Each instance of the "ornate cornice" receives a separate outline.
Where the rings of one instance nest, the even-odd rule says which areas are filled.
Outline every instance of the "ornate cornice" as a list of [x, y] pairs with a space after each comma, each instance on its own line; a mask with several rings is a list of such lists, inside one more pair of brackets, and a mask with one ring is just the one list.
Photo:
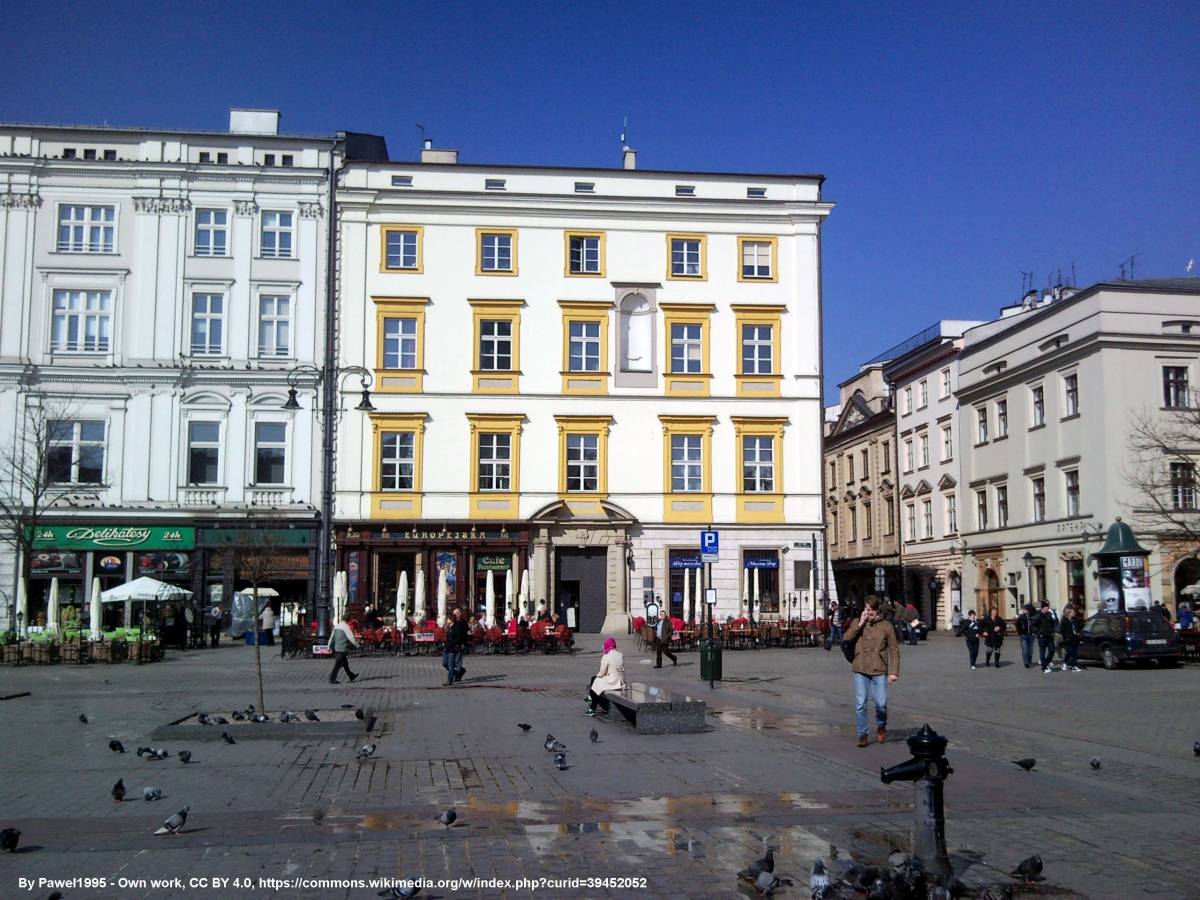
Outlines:
[[255, 200], [235, 200], [234, 205], [235, 213], [240, 216], [255, 216], [258, 212], [259, 208]]
[[310, 218], [315, 219], [324, 217], [325, 211], [323, 206], [318, 202], [299, 202], [298, 207], [299, 213], [302, 218]]
[[37, 208], [41, 206], [43, 202], [42, 197], [37, 193], [6, 193], [0, 195], [0, 208]]
[[134, 196], [133, 200], [135, 211], [139, 213], [152, 214], [162, 214], [185, 213], [191, 210], [191, 202], [185, 198], [139, 197]]

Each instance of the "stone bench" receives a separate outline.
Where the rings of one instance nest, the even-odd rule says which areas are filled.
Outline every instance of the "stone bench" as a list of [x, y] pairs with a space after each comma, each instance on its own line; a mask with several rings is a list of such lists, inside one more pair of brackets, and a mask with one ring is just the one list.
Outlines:
[[640, 683], [631, 683], [619, 691], [607, 691], [604, 696], [609, 702], [638, 733], [648, 734], [700, 733], [706, 730], [706, 706], [704, 701]]

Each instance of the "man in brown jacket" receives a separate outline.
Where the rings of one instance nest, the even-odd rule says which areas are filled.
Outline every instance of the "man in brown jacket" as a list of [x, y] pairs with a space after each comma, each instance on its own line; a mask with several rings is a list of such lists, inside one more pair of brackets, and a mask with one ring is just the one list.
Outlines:
[[874, 702], [877, 726], [876, 739], [882, 744], [886, 739], [887, 705], [888, 686], [898, 680], [900, 672], [899, 642], [893, 625], [879, 616], [880, 599], [873, 595], [867, 597], [862, 615], [850, 625], [843, 639], [855, 642], [852, 670], [854, 675], [856, 724], [858, 737], [857, 747], [868, 746], [867, 692]]

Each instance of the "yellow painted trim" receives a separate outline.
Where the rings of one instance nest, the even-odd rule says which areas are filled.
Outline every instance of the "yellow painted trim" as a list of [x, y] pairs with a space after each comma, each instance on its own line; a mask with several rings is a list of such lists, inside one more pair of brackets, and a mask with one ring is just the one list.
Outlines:
[[[483, 299], [471, 299], [467, 301], [473, 310], [472, 365], [473, 392], [479, 394], [501, 394], [520, 393], [520, 336], [521, 308], [525, 305], [523, 300]], [[508, 370], [480, 370], [480, 348], [481, 322], [486, 321], [508, 321], [512, 322], [512, 368]]]
[[[782, 329], [781, 318], [788, 308], [781, 305], [732, 304], [731, 309], [735, 315], [734, 337], [735, 341], [735, 373], [736, 395], [740, 397], [779, 397], [781, 393], [782, 376], [781, 367], [781, 337]], [[772, 330], [772, 374], [747, 374], [742, 371], [742, 325], [769, 325]], [[756, 390], [754, 386], [766, 386]]]
[[[737, 496], [736, 521], [740, 523], [782, 523], [784, 519], [784, 487], [783, 483], [784, 455], [784, 429], [790, 423], [786, 417], [730, 417], [735, 433], [735, 492]], [[774, 490], [770, 492], [745, 492], [743, 479], [743, 455], [742, 438], [746, 436], [764, 436], [771, 436], [774, 468]], [[764, 508], [768, 503], [771, 508]]]
[[[703, 281], [707, 280], [707, 242], [708, 238], [707, 234], [689, 233], [667, 233], [666, 238], [666, 280]], [[672, 275], [672, 244], [673, 240], [698, 240], [700, 244], [700, 275]]]
[[[418, 519], [422, 517], [423, 485], [423, 443], [427, 413], [421, 412], [401, 414], [381, 413], [369, 414], [373, 435], [372, 443], [373, 453], [371, 492], [371, 515], [373, 519], [397, 520], [404, 519]], [[381, 487], [382, 439], [384, 432], [408, 432], [414, 432], [414, 466], [412, 491], [384, 491]], [[386, 502], [408, 502], [410, 506], [404, 509], [388, 509], [382, 505]]]
[[[659, 415], [663, 430], [663, 521], [681, 523], [707, 523], [712, 521], [712, 437], [716, 416], [687, 416]], [[698, 492], [672, 492], [671, 487], [671, 436], [689, 434], [702, 436], [702, 490]], [[688, 508], [675, 508], [680, 504], [686, 504]]]
[[[430, 302], [429, 298], [411, 297], [392, 297], [374, 296], [370, 299], [375, 305], [376, 350], [374, 370], [375, 374], [374, 391], [378, 393], [423, 393], [425, 329], [425, 308]], [[384, 320], [388, 318], [414, 318], [416, 322], [416, 369], [384, 369]], [[395, 383], [410, 378], [414, 381], [411, 385]]]
[[[565, 395], [604, 395], [608, 394], [609, 364], [609, 313], [614, 304], [610, 301], [580, 301], [558, 300], [562, 313], [562, 367], [560, 373], [562, 380], [561, 392]], [[569, 370], [570, 356], [570, 341], [569, 326], [571, 322], [589, 322], [599, 324], [599, 335], [600, 351], [599, 370], [594, 372], [574, 372]]]
[[[613, 416], [554, 416], [557, 425], [559, 453], [558, 458], [558, 491], [560, 499], [569, 500], [597, 501], [608, 498], [608, 442], [609, 428], [613, 420]], [[568, 435], [596, 435], [598, 439], [598, 492], [568, 492], [566, 464], [567, 449], [566, 444]]]
[[[710, 317], [716, 306], [711, 304], [662, 303], [658, 305], [664, 314], [664, 337], [665, 343], [664, 372], [664, 389], [666, 395], [701, 397], [710, 395], [711, 368]], [[670, 369], [672, 361], [672, 327], [676, 324], [698, 324], [701, 329], [701, 373], [673, 373]]]
[[[513, 519], [518, 518], [520, 486], [520, 441], [522, 426], [526, 419], [524, 414], [488, 414], [466, 413], [469, 426], [470, 454], [469, 514], [472, 519]], [[479, 478], [479, 456], [478, 437], [479, 433], [506, 433], [511, 436], [512, 458], [510, 464], [510, 490], [505, 492], [483, 492], [478, 490]]]
[[[380, 227], [380, 248], [379, 271], [385, 273], [410, 274], [423, 274], [423, 255], [424, 227], [414, 225], [386, 225]], [[416, 268], [388, 267], [386, 248], [388, 234], [393, 232], [415, 232], [417, 237]]]
[[[778, 283], [779, 279], [778, 262], [778, 237], [762, 235], [740, 235], [737, 239], [737, 263], [736, 268], [738, 282]], [[771, 272], [770, 277], [743, 276], [743, 244], [748, 242], [753, 243], [769, 243], [771, 248], [770, 254], [771, 260], [770, 266]]]
[[[606, 231], [583, 231], [564, 231], [564, 276], [571, 277], [601, 278], [606, 277]], [[570, 242], [572, 237], [594, 237], [599, 238], [599, 272], [571, 272], [570, 267]]]
[[[518, 276], [518, 248], [519, 230], [515, 228], [475, 228], [476, 263], [475, 274], [483, 276]], [[485, 234], [506, 234], [512, 237], [512, 251], [511, 258], [512, 268], [508, 270], [484, 270], [482, 266], [482, 239]]]

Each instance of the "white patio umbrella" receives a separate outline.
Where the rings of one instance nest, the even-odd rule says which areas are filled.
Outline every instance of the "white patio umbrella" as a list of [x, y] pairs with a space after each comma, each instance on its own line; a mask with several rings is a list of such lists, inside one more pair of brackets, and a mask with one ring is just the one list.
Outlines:
[[102, 592], [100, 598], [102, 603], [117, 602], [125, 603], [128, 612], [130, 602], [137, 601], [142, 603], [142, 621], [144, 627], [145, 619], [145, 603], [150, 602], [176, 600], [181, 600], [192, 595], [192, 592], [179, 587], [147, 576], [143, 576], [119, 586]]
[[51, 580], [46, 616], [46, 631], [52, 634], [57, 634], [59, 630], [59, 585], [58, 578], [54, 576]]
[[530, 592], [529, 573], [527, 568], [522, 572], [521, 579], [520, 593], [521, 605], [521, 611], [527, 615], [530, 611]]
[[[16, 607], [16, 615], [21, 624], [19, 631], [23, 633], [28, 623], [27, 595], [25, 589], [25, 578], [20, 578], [17, 584]], [[10, 627], [17, 631], [17, 623], [12, 623]]]
[[494, 624], [496, 595], [495, 597], [494, 574], [493, 570], [489, 569], [486, 573], [485, 596], [485, 626], [490, 627]]
[[1200, 582], [1198, 582], [1185, 587], [1180, 592], [1181, 594], [1187, 596], [1196, 596], [1200, 595]]
[[338, 571], [335, 576], [334, 589], [334, 607], [333, 611], [335, 624], [342, 621], [346, 602], [347, 585], [346, 574], [344, 571]]
[[[516, 604], [515, 589], [515, 582], [513, 570], [510, 568], [506, 570], [505, 581], [505, 597], [506, 609], [514, 609]], [[511, 617], [515, 618], [515, 615]]]
[[743, 581], [743, 593], [742, 593], [740, 614], [744, 614], [748, 608], [750, 596], [750, 582], [751, 578], [749, 569], [745, 567]]
[[692, 604], [691, 577], [691, 570], [686, 568], [682, 570], [683, 578], [683, 604], [682, 615], [686, 623], [691, 620], [690, 609]]
[[446, 622], [448, 582], [446, 569], [439, 569], [438, 577], [437, 592], [437, 620], [439, 625], [444, 627]]
[[414, 618], [419, 617], [420, 621], [424, 622], [427, 615], [426, 606], [426, 581], [424, 568], [417, 569], [416, 579], [414, 606]]
[[94, 576], [92, 583], [89, 618], [90, 640], [94, 641], [98, 640], [101, 632], [101, 590], [100, 579]]
[[408, 574], [406, 570], [401, 572], [397, 592], [396, 617], [397, 625], [402, 629], [407, 627], [407, 618]]
[[752, 570], [753, 591], [752, 595], [755, 603], [759, 608], [760, 618], [761, 620], [761, 600], [759, 592], [759, 571], [757, 567]]

